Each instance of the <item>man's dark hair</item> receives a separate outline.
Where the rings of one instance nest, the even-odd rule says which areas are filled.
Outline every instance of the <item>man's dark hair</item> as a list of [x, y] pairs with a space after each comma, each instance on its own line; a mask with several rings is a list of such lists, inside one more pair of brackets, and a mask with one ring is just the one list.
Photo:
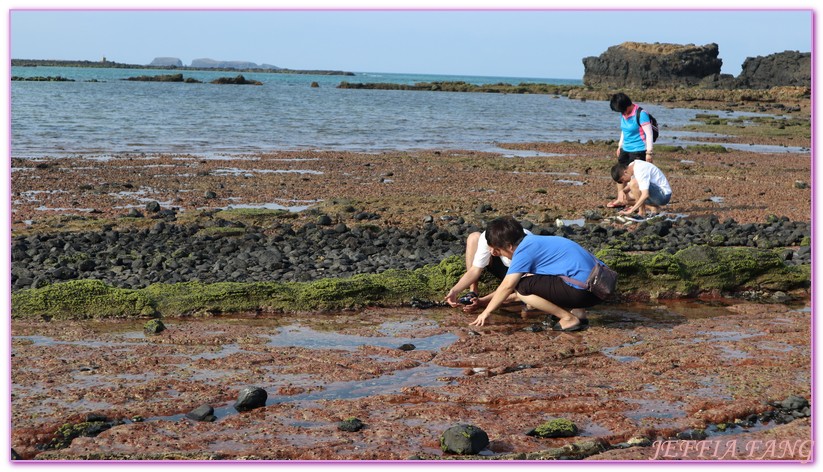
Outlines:
[[612, 111], [623, 113], [633, 104], [630, 98], [625, 94], [621, 92], [611, 95], [610, 103], [610, 107]]
[[619, 183], [623, 175], [627, 169], [627, 165], [622, 163], [618, 163], [613, 166], [611, 170], [611, 176], [615, 182]]
[[516, 246], [524, 236], [524, 230], [521, 224], [512, 217], [509, 216], [505, 217], [501, 217], [491, 221], [487, 226], [486, 231], [486, 239], [489, 246], [500, 249], [509, 246]]

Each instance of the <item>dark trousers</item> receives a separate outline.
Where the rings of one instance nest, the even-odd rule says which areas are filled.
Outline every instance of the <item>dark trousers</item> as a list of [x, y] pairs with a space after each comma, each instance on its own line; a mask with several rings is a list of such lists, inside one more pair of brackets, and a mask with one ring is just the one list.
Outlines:
[[521, 295], [536, 295], [567, 310], [578, 308], [586, 308], [598, 304], [602, 301], [589, 291], [575, 288], [566, 284], [564, 280], [557, 276], [547, 275], [533, 275], [524, 277], [521, 279], [516, 288], [517, 293]]
[[627, 152], [621, 149], [618, 158], [618, 162], [621, 164], [627, 165], [635, 160], [641, 160], [645, 161], [645, 155], [646, 157], [645, 151], [637, 152]]

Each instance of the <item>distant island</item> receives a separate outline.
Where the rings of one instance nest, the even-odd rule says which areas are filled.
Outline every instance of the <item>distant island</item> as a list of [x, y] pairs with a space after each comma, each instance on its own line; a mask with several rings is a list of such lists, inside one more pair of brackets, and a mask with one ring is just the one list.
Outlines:
[[259, 65], [243, 61], [216, 61], [209, 59], [198, 59], [189, 66], [177, 65], [183, 63], [175, 58], [157, 58], [149, 65], [119, 63], [104, 58], [100, 61], [73, 60], [11, 59], [12, 67], [67, 67], [90, 68], [101, 68], [183, 70], [205, 70], [289, 74], [330, 75], [355, 76], [353, 72], [330, 70], [300, 70], [281, 68], [267, 64]]

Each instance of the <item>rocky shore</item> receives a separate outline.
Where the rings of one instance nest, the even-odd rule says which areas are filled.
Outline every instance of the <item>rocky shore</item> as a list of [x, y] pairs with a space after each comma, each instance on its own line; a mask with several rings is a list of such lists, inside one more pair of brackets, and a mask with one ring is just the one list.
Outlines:
[[[330, 216], [324, 214], [316, 217], [316, 222], [296, 227], [286, 222], [263, 228], [214, 217], [208, 223], [182, 225], [160, 220], [147, 229], [114, 230], [109, 226], [98, 232], [40, 234], [14, 237], [12, 243], [12, 290], [39, 288], [51, 283], [80, 279], [95, 279], [120, 288], [143, 288], [155, 283], [305, 281], [384, 272], [391, 269], [414, 270], [464, 252], [465, 240], [469, 232], [484, 230], [459, 218], [428, 222], [415, 229], [387, 228], [365, 225], [333, 224]], [[604, 221], [597, 211], [588, 215], [597, 219], [583, 225], [539, 226], [524, 220], [524, 226], [537, 234], [566, 236], [595, 252], [614, 250], [630, 253], [640, 251], [673, 254], [693, 246], [742, 247], [775, 250], [786, 265], [807, 265], [811, 263], [810, 224], [772, 216], [768, 222], [741, 224], [731, 219], [721, 222], [718, 218], [677, 219], [661, 216], [629, 227]]]
[[[654, 158], [676, 190], [666, 214], [642, 222], [626, 221], [604, 205], [615, 195], [607, 169], [613, 164], [615, 142], [603, 143], [500, 143], [500, 147], [528, 151], [529, 158], [449, 149], [375, 154], [307, 151], [234, 156], [146, 155], [48, 157], [12, 160], [12, 457], [16, 460], [433, 460], [456, 459], [540, 460], [809, 460], [811, 379], [811, 152], [765, 153], [731, 150], [718, 145], [660, 147]], [[487, 326], [470, 330], [471, 316], [437, 303], [464, 270], [463, 247], [466, 236], [499, 215], [513, 215], [538, 234], [562, 234], [589, 248], [620, 273], [620, 298], [589, 309], [590, 329], [580, 333], [552, 332], [550, 320], [533, 313], [497, 312]], [[742, 141], [809, 146], [803, 124], [782, 129], [770, 121], [744, 124], [755, 138], [741, 134]], [[443, 434], [457, 424], [483, 431], [470, 450], [446, 441]], [[246, 391], [259, 400], [252, 409], [236, 407]], [[546, 424], [574, 425], [557, 438]]]
[[[613, 147], [607, 143], [536, 143], [509, 146], [546, 155], [516, 159], [492, 153], [453, 151], [372, 154], [306, 151], [240, 156], [134, 155], [100, 159], [83, 157], [13, 160], [13, 200], [12, 277], [13, 299], [20, 300], [23, 292], [67, 281], [96, 280], [114, 289], [143, 290], [156, 284], [299, 283], [364, 276], [385, 290], [368, 299], [381, 304], [417, 297], [438, 301], [461, 273], [465, 238], [498, 215], [512, 215], [540, 234], [561, 234], [579, 242], [622, 273], [621, 291], [624, 298], [676, 297], [761, 290], [787, 292], [806, 289], [810, 271], [810, 161], [806, 153], [768, 154], [726, 150], [723, 146], [660, 147], [656, 162], [665, 171], [677, 192], [665, 215], [638, 223], [615, 219], [618, 213], [604, 206], [614, 195], [608, 172]], [[421, 282], [419, 294], [376, 277], [388, 271], [406, 271], [414, 281], [429, 278], [425, 269], [449, 274], [436, 284]], [[718, 266], [714, 273], [703, 272], [692, 260], [703, 260]], [[779, 158], [781, 167], [765, 164]]]
[[[166, 317], [164, 331], [147, 333], [144, 320], [13, 320], [12, 446], [18, 459], [59, 460], [445, 460], [449, 459], [560, 460], [809, 460], [810, 312], [801, 305], [759, 304], [717, 299], [702, 301], [602, 306], [590, 310], [591, 328], [583, 333], [554, 333], [540, 316], [495, 315], [493, 323], [475, 330], [466, 326], [471, 317], [453, 308], [363, 308], [323, 314], [261, 314], [253, 312], [193, 319]], [[479, 455], [443, 441], [444, 433], [457, 423], [473, 425], [488, 437]], [[576, 425], [558, 437], [530, 433], [558, 420]], [[243, 401], [250, 395], [260, 400], [249, 411]]]

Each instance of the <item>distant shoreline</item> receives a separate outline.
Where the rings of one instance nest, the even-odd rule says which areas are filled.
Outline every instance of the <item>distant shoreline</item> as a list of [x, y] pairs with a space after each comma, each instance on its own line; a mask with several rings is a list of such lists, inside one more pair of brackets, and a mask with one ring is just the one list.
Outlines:
[[95, 68], [137, 69], [166, 70], [202, 71], [272, 73], [277, 74], [333, 75], [354, 76], [354, 72], [330, 70], [304, 70], [282, 69], [256, 68], [209, 68], [182, 66], [158, 66], [120, 63], [109, 61], [52, 60], [22, 59], [11, 59], [11, 66], [16, 67], [62, 67]]

